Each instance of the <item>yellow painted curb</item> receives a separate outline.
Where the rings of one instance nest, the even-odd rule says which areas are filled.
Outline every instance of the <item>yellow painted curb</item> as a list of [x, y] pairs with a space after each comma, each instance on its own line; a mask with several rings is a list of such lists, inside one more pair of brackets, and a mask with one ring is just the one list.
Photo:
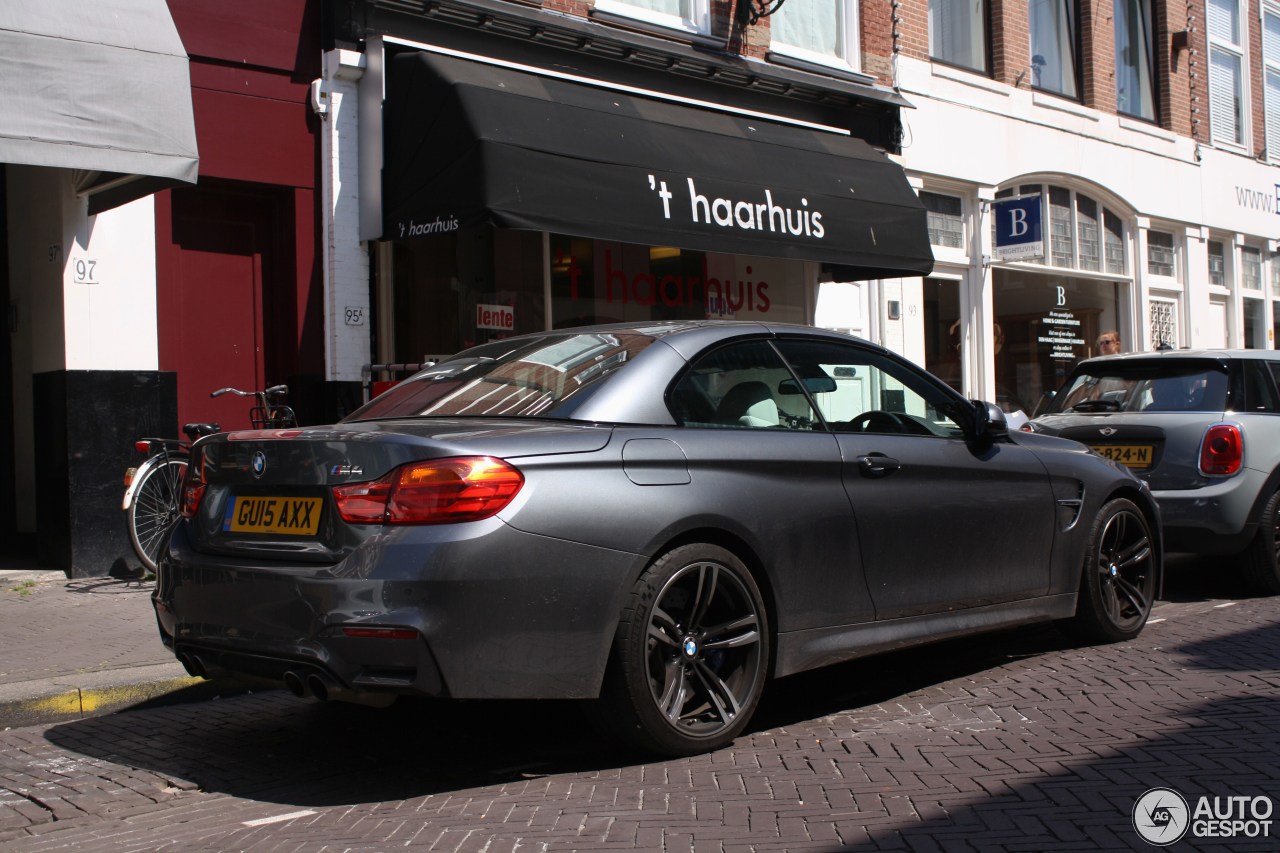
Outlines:
[[201, 684], [210, 684], [205, 679], [190, 677], [103, 688], [73, 688], [54, 694], [33, 698], [0, 703], [0, 727], [16, 727], [66, 721], [105, 714]]

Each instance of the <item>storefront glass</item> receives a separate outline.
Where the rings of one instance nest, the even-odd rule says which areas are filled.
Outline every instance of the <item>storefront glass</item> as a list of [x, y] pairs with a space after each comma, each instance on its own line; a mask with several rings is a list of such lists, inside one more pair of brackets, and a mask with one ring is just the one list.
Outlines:
[[925, 340], [925, 368], [958, 391], [963, 392], [964, 360], [964, 349], [961, 344], [960, 311], [960, 281], [928, 277], [923, 283], [924, 334]]
[[550, 282], [550, 328], [562, 328], [597, 323], [682, 319], [751, 319], [806, 324], [809, 316], [804, 262], [728, 255], [587, 239], [553, 234], [548, 239], [550, 270], [544, 268], [543, 234], [538, 232], [477, 228], [393, 243], [392, 317], [394, 361], [415, 362], [512, 335], [545, 330], [548, 326], [546, 282]]
[[[1100, 334], [1119, 327], [1122, 286], [1116, 283], [1058, 275], [1046, 275], [1017, 270], [996, 270], [994, 279], [995, 337], [994, 345], [997, 402], [1011, 414], [1023, 413], [1030, 416], [1046, 392], [1056, 391], [1079, 360], [1099, 354], [1095, 342]], [[1123, 352], [1132, 349], [1121, 337]]]

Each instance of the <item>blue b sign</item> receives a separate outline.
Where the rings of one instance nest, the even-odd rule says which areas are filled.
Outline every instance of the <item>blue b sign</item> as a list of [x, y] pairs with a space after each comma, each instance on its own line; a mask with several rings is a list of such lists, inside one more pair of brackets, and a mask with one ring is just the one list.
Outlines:
[[994, 258], [1002, 260], [1024, 260], [1044, 257], [1044, 246], [1042, 234], [1041, 195], [1038, 195], [995, 201], [992, 207], [996, 222], [994, 250]]

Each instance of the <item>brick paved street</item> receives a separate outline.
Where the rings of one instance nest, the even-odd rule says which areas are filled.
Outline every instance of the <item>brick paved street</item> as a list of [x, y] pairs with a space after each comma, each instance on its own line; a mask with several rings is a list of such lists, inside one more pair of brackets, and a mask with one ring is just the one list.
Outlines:
[[[0, 732], [0, 849], [11, 851], [437, 850], [444, 851], [837, 851], [846, 849], [944, 851], [1154, 850], [1133, 829], [1130, 810], [1150, 787], [1170, 787], [1194, 803], [1199, 796], [1280, 796], [1280, 600], [1242, 598], [1221, 575], [1204, 582], [1175, 581], [1146, 632], [1132, 644], [1075, 648], [1052, 628], [1038, 628], [912, 650], [789, 679], [775, 685], [748, 736], [727, 750], [684, 760], [645, 762], [584, 733], [574, 706], [556, 703], [419, 704], [383, 711], [303, 702], [279, 691], [174, 707], [139, 708], [114, 715]], [[1170, 850], [1277, 850], [1280, 814], [1268, 838], [1183, 839]]]

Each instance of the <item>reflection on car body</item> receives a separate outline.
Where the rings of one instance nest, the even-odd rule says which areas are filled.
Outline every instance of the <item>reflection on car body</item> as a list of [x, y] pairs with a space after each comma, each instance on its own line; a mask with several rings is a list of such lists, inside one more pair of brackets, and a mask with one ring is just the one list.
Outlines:
[[[196, 444], [184, 491], [184, 516], [160, 565], [154, 601], [163, 640], [192, 672], [257, 678], [320, 698], [383, 703], [400, 694], [461, 698], [568, 698], [590, 700], [591, 716], [611, 733], [649, 750], [680, 755], [726, 744], [746, 726], [768, 679], [903, 645], [1040, 620], [1058, 620], [1093, 642], [1128, 639], [1141, 631], [1159, 588], [1162, 552], [1157, 505], [1134, 475], [1069, 441], [1009, 431], [997, 407], [970, 401], [889, 351], [845, 335], [797, 326], [708, 321], [562, 330], [486, 343], [412, 376], [336, 425], [213, 436]], [[315, 526], [227, 524], [244, 506], [313, 508]]]

